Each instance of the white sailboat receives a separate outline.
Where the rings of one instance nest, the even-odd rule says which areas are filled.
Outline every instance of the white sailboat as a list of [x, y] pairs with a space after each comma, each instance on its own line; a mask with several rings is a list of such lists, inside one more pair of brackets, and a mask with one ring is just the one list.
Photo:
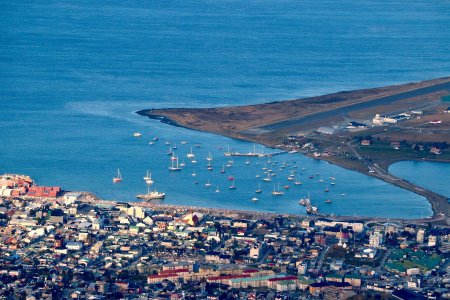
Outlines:
[[191, 148], [191, 152], [186, 155], [188, 159], [189, 158], [194, 158], [195, 156], [193, 152], [192, 146]]
[[206, 184], [205, 182], [205, 187], [210, 187], [211, 185], [210, 181], [208, 180]]
[[206, 160], [211, 161], [213, 160], [211, 153], [209, 151], [208, 158], [207, 156]]
[[179, 171], [182, 169], [179, 166], [178, 161], [178, 157], [175, 157], [175, 159], [172, 159], [171, 162], [171, 166], [169, 167], [169, 171]]
[[270, 172], [267, 172], [267, 177], [263, 179], [263, 181], [270, 182], [272, 181], [271, 177]]
[[262, 193], [261, 185], [259, 182], [259, 186], [257, 190], [255, 190], [255, 193]]
[[118, 183], [122, 181], [122, 177], [119, 169], [117, 169], [117, 176], [112, 178], [113, 183]]
[[147, 170], [147, 174], [148, 175], [144, 176], [144, 180], [147, 184], [151, 185], [149, 184], [153, 184], [153, 181], [151, 177], [151, 173]]
[[284, 194], [284, 192], [280, 191], [279, 187], [279, 183], [278, 182], [278, 187], [279, 188], [275, 189], [275, 184], [274, 186], [274, 190], [272, 191], [272, 195], [275, 196], [280, 196]]
[[231, 189], [236, 189], [235, 182], [233, 178], [232, 183], [232, 185], [228, 188]]

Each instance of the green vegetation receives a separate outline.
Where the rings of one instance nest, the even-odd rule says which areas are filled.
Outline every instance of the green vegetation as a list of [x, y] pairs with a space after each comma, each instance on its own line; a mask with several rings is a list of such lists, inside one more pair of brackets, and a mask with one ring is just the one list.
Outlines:
[[386, 263], [386, 268], [400, 272], [404, 272], [410, 268], [419, 268], [423, 272], [429, 271], [439, 265], [442, 259], [440, 255], [435, 254], [429, 255], [423, 251], [415, 251], [411, 249], [407, 248], [408, 249], [400, 249], [393, 251], [389, 257], [389, 262]]

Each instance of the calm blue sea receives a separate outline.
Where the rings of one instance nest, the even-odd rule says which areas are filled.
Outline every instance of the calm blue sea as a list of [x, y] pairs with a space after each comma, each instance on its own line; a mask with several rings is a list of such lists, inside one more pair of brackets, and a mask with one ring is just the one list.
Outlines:
[[418, 161], [402, 161], [394, 164], [389, 167], [389, 172], [395, 175], [408, 180], [418, 185], [436, 192], [450, 198], [450, 164], [440, 162]]
[[[154, 107], [200, 107], [247, 104], [317, 95], [332, 92], [422, 80], [450, 75], [450, 25], [448, 1], [218, 1], [185, 1], [3, 1], [0, 5], [2, 16], [0, 20], [0, 172], [28, 173], [42, 185], [61, 185], [66, 189], [91, 191], [106, 199], [132, 200], [136, 194], [147, 191], [142, 179], [147, 169], [151, 170], [156, 188], [167, 193], [166, 203], [279, 212], [304, 212], [297, 200], [308, 192], [321, 211], [335, 214], [414, 218], [431, 215], [430, 205], [422, 197], [360, 174], [297, 155], [281, 155], [271, 160], [270, 166], [277, 175], [272, 183], [266, 183], [255, 177], [267, 161], [253, 158], [248, 165], [244, 159], [235, 159], [234, 166], [219, 174], [221, 166], [228, 163], [222, 152], [229, 146], [238, 151], [249, 151], [254, 145], [214, 135], [169, 126], [135, 115], [136, 110]], [[180, 162], [197, 142], [197, 165], [188, 163], [182, 172], [168, 173], [169, 161], [166, 142], [177, 143]], [[282, 197], [274, 198], [269, 194], [274, 184], [283, 187], [296, 164], [303, 185], [289, 188]], [[119, 167], [125, 180], [116, 186], [110, 182]], [[264, 191], [256, 202], [251, 200], [259, 182]], [[211, 151], [214, 171], [207, 171], [205, 158]], [[229, 190], [228, 175], [235, 176], [236, 190]], [[329, 186], [330, 192], [323, 192], [329, 184], [329, 177], [335, 177], [336, 185]], [[140, 139], [131, 136], [136, 130], [144, 133]], [[156, 136], [161, 139], [153, 145], [148, 142]], [[208, 179], [213, 186], [208, 189], [203, 185]], [[421, 179], [435, 182], [439, 177]], [[282, 163], [290, 164], [280, 171]]]

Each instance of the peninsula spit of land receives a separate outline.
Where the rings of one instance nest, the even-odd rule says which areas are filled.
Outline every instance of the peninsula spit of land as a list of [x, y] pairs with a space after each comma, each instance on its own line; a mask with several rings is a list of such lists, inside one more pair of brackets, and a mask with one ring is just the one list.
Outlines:
[[211, 108], [183, 108], [149, 109], [138, 111], [138, 114], [170, 124], [197, 130], [215, 133], [234, 138], [260, 143], [267, 146], [302, 152], [307, 155], [373, 176], [427, 197], [432, 204], [435, 214], [449, 215], [449, 205], [446, 197], [437, 194], [394, 176], [388, 172], [389, 165], [399, 160], [429, 160], [450, 162], [450, 77], [446, 77], [413, 83], [359, 90], [339, 92], [321, 96], [251, 105]]

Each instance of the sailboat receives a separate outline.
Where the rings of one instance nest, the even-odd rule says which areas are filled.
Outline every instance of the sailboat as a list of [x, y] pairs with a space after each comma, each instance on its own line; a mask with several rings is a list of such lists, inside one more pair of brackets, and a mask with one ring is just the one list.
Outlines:
[[324, 190], [325, 192], [329, 192], [329, 190], [328, 185]]
[[186, 165], [184, 161], [184, 159], [180, 164], [181, 167], [184, 167]]
[[225, 173], [225, 166], [223, 166], [220, 172], [221, 173]]
[[301, 185], [302, 183], [299, 179], [295, 179], [297, 180], [293, 183], [296, 185]]
[[169, 166], [169, 171], [179, 171], [182, 169], [179, 166], [178, 161], [178, 157], [175, 157], [175, 159], [172, 159], [172, 162], [170, 168]]
[[119, 169], [117, 169], [117, 177], [113, 177], [113, 180], [112, 178], [113, 183], [120, 183], [122, 181], [122, 177]]
[[249, 159], [247, 158], [246, 162], [245, 163], [245, 164], [249, 165], [250, 163]]
[[279, 188], [279, 184], [278, 182], [278, 187], [275, 191], [275, 184], [274, 186], [274, 190], [272, 191], [272, 195], [276, 196], [280, 196], [284, 194], [284, 192], [280, 191]]
[[208, 170], [211, 171], [213, 170], [213, 168], [211, 164], [211, 161], [209, 161], [207, 167]]
[[187, 158], [193, 158], [196, 156], [193, 154], [193, 150], [191, 146], [191, 152], [187, 154]]
[[211, 159], [213, 159], [211, 154], [209, 151], [208, 158], [207, 156], [206, 160], [211, 161], [213, 160]]
[[150, 174], [148, 170], [147, 169], [147, 174], [144, 178], [144, 180], [148, 185], [149, 183], [149, 185], [153, 183], [153, 180], [151, 178], [151, 172]]
[[257, 190], [255, 190], [255, 193], [262, 193], [261, 186], [260, 182], [259, 185], [259, 186]]
[[263, 181], [270, 182], [272, 181], [270, 174], [270, 172], [267, 172], [267, 177], [263, 179]]
[[210, 187], [211, 185], [210, 181], [208, 180], [206, 184], [205, 182], [205, 187]]
[[234, 184], [234, 180], [233, 178], [232, 185], [228, 188], [231, 189], [236, 189], [235, 182]]
[[218, 193], [220, 192], [219, 187], [217, 185], [215, 192]]
[[170, 145], [169, 143], [169, 148], [167, 153], [166, 154], [170, 156], [173, 154], [172, 147], [171, 149]]

